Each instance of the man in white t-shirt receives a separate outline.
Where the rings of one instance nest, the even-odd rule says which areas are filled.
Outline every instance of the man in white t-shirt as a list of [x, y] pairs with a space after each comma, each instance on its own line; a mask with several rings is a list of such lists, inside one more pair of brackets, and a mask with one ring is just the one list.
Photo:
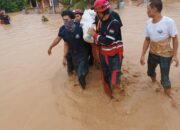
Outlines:
[[[171, 96], [171, 83], [169, 79], [169, 74], [171, 62], [175, 62], [175, 66], [178, 67], [179, 63], [177, 56], [178, 44], [177, 30], [176, 27], [174, 20], [168, 17], [164, 16], [161, 15], [161, 11], [163, 7], [162, 2], [161, 0], [150, 0], [150, 1], [147, 7], [147, 13], [148, 15], [151, 19], [147, 21], [145, 31], [145, 35], [146, 37], [144, 43], [141, 57], [140, 62], [143, 66], [145, 63], [145, 55], [149, 47], [150, 47], [150, 49], [148, 59], [148, 76], [150, 76], [153, 82], [156, 82], [156, 74], [155, 70], [158, 64], [160, 65], [161, 75], [161, 83], [164, 89], [164, 92], [169, 96]], [[172, 39], [172, 49], [170, 43]]]

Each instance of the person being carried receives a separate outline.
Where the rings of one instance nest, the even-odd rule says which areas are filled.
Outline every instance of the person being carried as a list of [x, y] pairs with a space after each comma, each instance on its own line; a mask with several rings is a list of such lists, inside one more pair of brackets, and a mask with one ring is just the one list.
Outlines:
[[[79, 23], [81, 27], [82, 26], [84, 26], [80, 24], [82, 23], [80, 23], [82, 18], [83, 13], [84, 14], [83, 10], [79, 9], [76, 9], [73, 11], [75, 15], [75, 22]], [[92, 48], [90, 44], [88, 43], [87, 42], [88, 49], [89, 47], [88, 53], [89, 51], [88, 62], [89, 60], [89, 64], [91, 67], [94, 63], [94, 58], [92, 52]]]
[[[86, 43], [84, 43], [83, 37], [83, 33], [82, 29], [80, 25], [74, 22], [74, 19], [75, 17], [73, 12], [69, 10], [64, 10], [61, 15], [63, 19], [64, 23], [64, 25], [60, 27], [58, 35], [50, 46], [48, 50], [48, 54], [50, 55], [53, 47], [55, 47], [60, 41], [62, 38], [65, 42], [64, 47], [64, 54], [63, 61], [63, 65], [67, 65], [65, 64], [75, 67], [73, 68], [71, 68], [67, 67], [68, 74], [71, 74], [73, 70], [74, 68], [75, 70], [78, 77], [79, 82], [82, 89], [85, 89], [86, 83], [85, 79], [88, 73], [88, 48]], [[67, 60], [68, 58], [69, 55], [72, 59], [70, 60]], [[70, 61], [70, 63], [68, 62]]]
[[[152, 82], [156, 82], [156, 72], [155, 70], [158, 64], [160, 65], [161, 75], [161, 85], [163, 86], [165, 94], [166, 94], [171, 97], [171, 83], [169, 78], [169, 74], [171, 63], [171, 62], [175, 62], [175, 66], [178, 67], [179, 63], [178, 56], [177, 58], [178, 42], [177, 31], [176, 27], [175, 22], [172, 18], [164, 16], [162, 16], [161, 12], [163, 8], [163, 5], [161, 0], [150, 0], [148, 5], [147, 8], [147, 14], [151, 19], [147, 21], [145, 31], [145, 38], [146, 36], [144, 43], [140, 60], [141, 65], [145, 65], [145, 55], [149, 47], [150, 49], [148, 59], [148, 68], [147, 72], [148, 76], [152, 79]], [[170, 45], [172, 39], [172, 43], [173, 47], [172, 49]]]

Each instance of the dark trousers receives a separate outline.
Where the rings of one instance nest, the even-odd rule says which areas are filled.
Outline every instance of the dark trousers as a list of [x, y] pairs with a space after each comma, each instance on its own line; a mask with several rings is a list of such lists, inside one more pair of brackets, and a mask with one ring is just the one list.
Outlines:
[[170, 68], [172, 57], [164, 57], [149, 53], [148, 62], [148, 69], [147, 74], [148, 72], [148, 76], [153, 77], [157, 76], [156, 75], [156, 74], [155, 70], [158, 64], [160, 65], [161, 77], [161, 83], [163, 87], [167, 89], [170, 88], [171, 88], [171, 83], [169, 78], [169, 74]]
[[74, 69], [74, 67], [72, 59], [70, 52], [69, 51], [66, 57], [67, 59], [67, 71], [69, 76], [73, 73]]
[[78, 54], [73, 54], [70, 52], [68, 52], [67, 57], [67, 71], [70, 76], [75, 69], [75, 73], [76, 72], [78, 77], [85, 76], [87, 75], [89, 69], [88, 58], [88, 53]]
[[122, 76], [121, 69], [121, 68], [123, 56], [119, 54], [117, 54], [113, 56], [105, 56], [101, 54], [99, 55], [100, 57], [100, 62], [102, 70], [102, 79], [103, 83], [104, 87], [103, 85], [105, 91], [108, 96], [111, 96], [112, 92], [112, 86], [115, 85], [120, 85], [121, 79], [121, 74]]

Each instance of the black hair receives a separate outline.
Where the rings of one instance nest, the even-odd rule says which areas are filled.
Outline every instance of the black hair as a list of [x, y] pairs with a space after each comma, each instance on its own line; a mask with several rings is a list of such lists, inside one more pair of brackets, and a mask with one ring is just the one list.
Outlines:
[[64, 16], [68, 16], [72, 19], [76, 18], [75, 17], [74, 13], [70, 10], [66, 10], [61, 13], [62, 18]]
[[156, 8], [159, 13], [161, 13], [161, 12], [163, 8], [162, 0], [149, 0], [150, 4], [150, 5], [152, 8]]
[[110, 9], [108, 9], [104, 11], [103, 14], [105, 15], [110, 13]]

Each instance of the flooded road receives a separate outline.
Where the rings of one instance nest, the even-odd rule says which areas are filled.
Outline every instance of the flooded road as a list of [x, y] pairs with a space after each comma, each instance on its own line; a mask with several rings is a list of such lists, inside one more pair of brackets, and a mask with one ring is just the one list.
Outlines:
[[[62, 23], [60, 15], [48, 15], [50, 21], [46, 23], [41, 23], [41, 16], [37, 14], [30, 14], [26, 15], [19, 13], [11, 14], [11, 25], [5, 26], [0, 25], [0, 113], [0, 129], [3, 130], [86, 130], [146, 130], [176, 130], [180, 129], [179, 121], [180, 119], [180, 68], [176, 68], [172, 65], [170, 76], [172, 83], [172, 90], [177, 103], [175, 108], [169, 98], [164, 95], [163, 92], [156, 93], [155, 89], [157, 85], [152, 84], [146, 74], [146, 66], [140, 66], [139, 62], [144, 36], [144, 29], [145, 23], [148, 18], [146, 14], [146, 6], [142, 5], [138, 7], [130, 5], [119, 11], [123, 22], [123, 34], [125, 49], [125, 57], [123, 67], [125, 69], [124, 73], [127, 96], [119, 96], [119, 102], [109, 100], [102, 89], [100, 78], [100, 72], [94, 68], [91, 68], [87, 83], [87, 89], [82, 92], [78, 86], [73, 86], [73, 83], [67, 78], [66, 70], [62, 65], [63, 42], [53, 49], [51, 57], [47, 55], [47, 50], [52, 41], [57, 35], [59, 28]], [[166, 0], [168, 1], [164, 6], [163, 14], [172, 17], [176, 22], [179, 33], [180, 31], [180, 2], [171, 3], [170, 0]], [[180, 51], [178, 55], [180, 59]], [[160, 79], [160, 74], [157, 78]]]

